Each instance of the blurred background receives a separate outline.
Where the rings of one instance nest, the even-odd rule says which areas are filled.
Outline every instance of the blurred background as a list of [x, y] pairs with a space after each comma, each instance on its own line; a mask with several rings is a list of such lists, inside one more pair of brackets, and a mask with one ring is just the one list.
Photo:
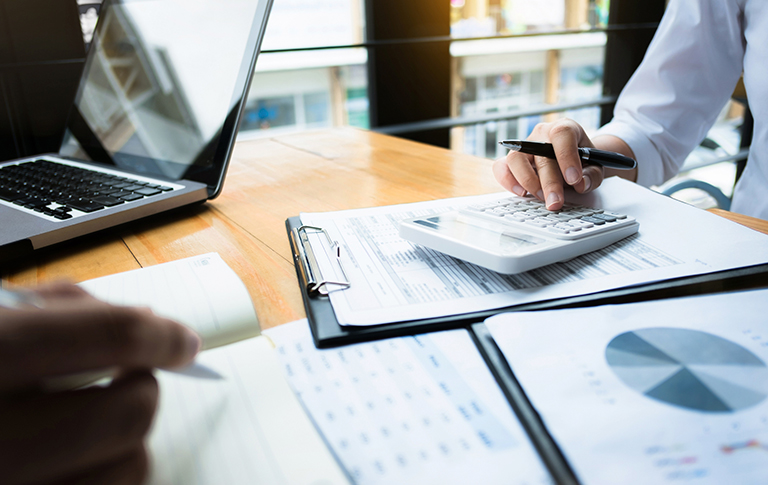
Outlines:
[[[610, 119], [615, 99], [641, 59], [665, 8], [665, 0], [334, 0], [275, 0], [239, 135], [241, 141], [289, 132], [341, 126], [370, 129], [486, 158], [504, 156], [498, 140], [527, 137], [536, 123], [566, 117], [574, 119], [591, 132]], [[0, 160], [57, 150], [68, 106], [74, 94], [80, 69], [98, 19], [101, 0], [0, 0], [0, 147]], [[730, 197], [738, 165], [732, 160], [713, 163], [737, 155], [743, 148], [741, 128], [745, 120], [744, 100], [735, 93], [707, 140], [690, 156], [682, 176], [707, 181]], [[696, 190], [678, 196], [699, 206], [714, 205], [710, 195]]]

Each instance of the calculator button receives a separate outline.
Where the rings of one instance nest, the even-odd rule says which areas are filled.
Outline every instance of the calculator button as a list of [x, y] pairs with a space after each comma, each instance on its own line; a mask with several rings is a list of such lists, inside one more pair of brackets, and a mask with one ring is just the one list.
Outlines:
[[587, 216], [580, 219], [583, 221], [591, 223], [595, 225], [602, 225], [606, 223], [606, 221], [602, 219], [596, 218], [592, 216]]
[[553, 226], [547, 227], [547, 230], [553, 233], [558, 234], [567, 234], [570, 232], [570, 228], [566, 227], [563, 227], [559, 225], [555, 225]]
[[533, 209], [528, 211], [531, 214], [537, 216], [548, 216], [550, 212], [545, 209]]
[[542, 202], [537, 199], [528, 197], [524, 198], [511, 197], [495, 201], [480, 203], [465, 207], [460, 210], [470, 217], [491, 220], [523, 232], [563, 240], [575, 240], [596, 237], [603, 233], [609, 233], [616, 229], [630, 225], [635, 223], [633, 218], [616, 212], [607, 211], [576, 205], [564, 205], [561, 209], [554, 211], [547, 210]]
[[545, 227], [549, 226], [554, 225], [552, 221], [548, 219], [540, 217], [536, 218], [525, 221], [526, 224], [529, 224], [538, 227]]
[[594, 227], [594, 224], [591, 223], [586, 221], [585, 222], [583, 218], [571, 221], [570, 224], [575, 225], [573, 226], [579, 227], [583, 229], [586, 229]]
[[569, 223], [559, 224], [559, 226], [568, 228], [569, 232], [575, 232], [580, 231], [582, 230], [582, 226], [574, 224], [570, 222]]
[[529, 215], [524, 212], [515, 212], [517, 213], [508, 214], [503, 217], [506, 219], [511, 220], [517, 222], [524, 222], [527, 220], [535, 218], [535, 216]]
[[603, 213], [596, 213], [598, 214], [593, 214], [591, 217], [603, 220], [606, 222], [614, 222], [618, 219], [617, 218]]
[[585, 208], [580, 208], [582, 209], [577, 209], [570, 212], [574, 215], [574, 216], [579, 217], [589, 216], [593, 214], [593, 211], [590, 210]]
[[549, 215], [549, 217], [554, 218], [560, 221], [569, 221], [575, 218], [572, 214], [564, 212], [559, 212], [561, 213], [554, 213]]

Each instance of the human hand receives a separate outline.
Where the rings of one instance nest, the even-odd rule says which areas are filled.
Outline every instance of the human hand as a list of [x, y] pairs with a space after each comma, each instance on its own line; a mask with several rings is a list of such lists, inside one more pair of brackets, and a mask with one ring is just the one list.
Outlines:
[[[63, 483], [124, 484], [142, 483], [146, 477], [148, 464], [144, 440], [155, 412], [158, 396], [157, 383], [149, 371], [156, 367], [177, 367], [190, 362], [200, 349], [201, 341], [192, 331], [179, 324], [157, 316], [147, 309], [116, 307], [97, 300], [74, 285], [59, 284], [40, 288], [35, 293], [44, 301], [44, 307], [12, 310], [0, 309], [0, 467], [3, 484]], [[118, 375], [109, 386], [51, 393], [43, 389], [44, 382], [53, 377], [108, 368], [118, 368]]]
[[560, 209], [564, 202], [564, 184], [571, 185], [578, 193], [587, 193], [600, 186], [604, 177], [603, 167], [595, 165], [583, 165], [577, 151], [577, 147], [596, 147], [579, 124], [569, 119], [563, 119], [552, 123], [541, 123], [536, 126], [528, 139], [533, 141], [548, 142], [552, 144], [557, 156], [557, 160], [512, 151], [504, 158], [497, 159], [493, 166], [493, 173], [499, 183], [506, 189], [520, 196], [530, 193], [545, 203], [547, 208], [551, 210]]

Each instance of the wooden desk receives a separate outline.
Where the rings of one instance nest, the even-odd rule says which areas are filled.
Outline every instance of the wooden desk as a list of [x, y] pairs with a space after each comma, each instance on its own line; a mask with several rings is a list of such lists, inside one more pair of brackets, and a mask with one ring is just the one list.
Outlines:
[[[248, 288], [264, 329], [305, 317], [304, 310], [284, 223], [285, 219], [305, 211], [330, 211], [496, 192], [500, 190], [491, 173], [492, 161], [370, 132], [347, 128], [286, 135], [239, 143], [235, 151], [222, 195], [213, 201], [108, 230], [42, 251], [25, 265], [3, 270], [1, 275], [14, 284], [29, 286], [65, 277], [75, 282], [209, 252], [218, 252], [243, 280]], [[768, 233], [768, 222], [721, 212], [719, 214]]]

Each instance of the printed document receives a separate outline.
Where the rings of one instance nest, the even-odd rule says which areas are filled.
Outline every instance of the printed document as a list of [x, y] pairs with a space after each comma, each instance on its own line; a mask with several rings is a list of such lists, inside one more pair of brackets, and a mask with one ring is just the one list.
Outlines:
[[[661, 280], [728, 269], [768, 262], [768, 236], [613, 176], [606, 180], [596, 192], [584, 195], [572, 193], [567, 196], [569, 201], [631, 215], [640, 223], [639, 233], [606, 248], [562, 263], [555, 264], [517, 275], [502, 275], [408, 242], [399, 237], [397, 224], [402, 219], [447, 211], [455, 207], [511, 196], [505, 193], [375, 208], [325, 213], [302, 213], [302, 224], [325, 228], [332, 239], [340, 244], [341, 262], [351, 285], [349, 289], [332, 291], [330, 297], [337, 319], [341, 325], [371, 325], [468, 313], [506, 307], [526, 303], [586, 294]], [[339, 266], [320, 233], [310, 233], [311, 244], [324, 276], [337, 281], [343, 279]]]
[[[156, 374], [160, 389], [159, 408], [148, 443], [151, 454], [150, 485], [203, 485], [214, 484], [243, 485], [255, 483], [267, 485], [347, 485], [348, 477], [326, 445], [284, 377], [273, 344], [267, 337], [259, 336], [259, 324], [248, 292], [242, 281], [217, 253], [210, 253], [82, 282], [80, 286], [100, 298], [114, 304], [148, 306], [157, 314], [177, 320], [195, 330], [203, 339], [205, 351], [197, 356], [193, 372], [182, 373], [159, 370]], [[67, 379], [68, 383], [93, 381], [94, 375], [83, 374]]]
[[581, 481], [587, 484], [765, 484], [768, 470], [768, 290], [741, 292], [611, 306], [538, 312], [503, 313], [485, 322], [527, 395]]
[[314, 346], [307, 322], [303, 320], [264, 331], [275, 343], [289, 382], [329, 444], [357, 485], [390, 484], [466, 484], [543, 485], [552, 483], [551, 478], [466, 330], [455, 330], [353, 345], [334, 349], [317, 350]]
[[246, 485], [253, 484], [276, 485], [349, 485], [348, 477], [329, 450], [282, 374], [280, 364], [271, 342], [262, 336], [204, 352], [197, 357], [198, 362], [220, 375], [203, 378], [162, 371], [156, 373], [160, 388], [160, 400], [158, 412], [148, 443], [152, 458], [150, 485]]

